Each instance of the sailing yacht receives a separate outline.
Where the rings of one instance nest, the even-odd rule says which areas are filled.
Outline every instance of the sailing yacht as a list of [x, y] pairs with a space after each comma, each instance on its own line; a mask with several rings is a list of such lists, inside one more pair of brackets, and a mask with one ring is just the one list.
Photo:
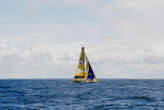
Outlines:
[[79, 60], [78, 66], [75, 73], [75, 76], [72, 81], [75, 82], [96, 82], [99, 80], [97, 80], [95, 75], [93, 71], [89, 61], [87, 57], [83, 46], [81, 49], [81, 52]]

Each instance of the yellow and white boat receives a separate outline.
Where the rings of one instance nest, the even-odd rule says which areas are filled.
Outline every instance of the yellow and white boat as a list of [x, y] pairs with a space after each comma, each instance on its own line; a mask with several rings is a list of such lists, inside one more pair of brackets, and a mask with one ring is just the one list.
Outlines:
[[75, 73], [75, 76], [72, 81], [75, 82], [96, 82], [99, 80], [97, 80], [95, 75], [90, 64], [88, 59], [85, 53], [84, 48], [85, 47], [82, 47], [80, 56], [79, 61], [79, 63]]

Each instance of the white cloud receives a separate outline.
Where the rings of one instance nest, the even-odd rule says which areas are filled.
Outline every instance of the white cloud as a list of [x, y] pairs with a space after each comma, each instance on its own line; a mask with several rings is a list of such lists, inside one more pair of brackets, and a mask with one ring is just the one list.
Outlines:
[[[93, 67], [98, 78], [107, 78], [105, 77], [112, 78], [152, 78], [152, 76], [158, 78], [163, 77], [161, 74], [162, 68], [164, 64], [164, 59], [162, 55], [156, 55], [156, 52], [149, 48], [143, 45], [138, 46], [137, 41], [135, 44], [130, 42], [117, 39], [113, 40], [111, 39], [107, 39], [101, 42], [89, 43], [85, 44], [86, 48], [86, 52], [89, 59]], [[11, 47], [6, 51], [10, 51], [9, 52], [1, 53], [1, 63], [2, 67], [0, 70], [4, 74], [0, 74], [2, 79], [4, 77], [15, 78], [19, 78], [23, 77], [28, 78], [62, 78], [63, 76], [69, 78], [73, 77], [74, 72], [78, 62], [78, 56], [79, 58], [81, 44], [79, 43], [71, 44], [73, 43], [59, 43], [61, 44], [42, 45], [35, 47], [31, 49], [22, 50], [18, 50], [12, 51]], [[157, 75], [155, 74], [160, 74], [160, 77]]]

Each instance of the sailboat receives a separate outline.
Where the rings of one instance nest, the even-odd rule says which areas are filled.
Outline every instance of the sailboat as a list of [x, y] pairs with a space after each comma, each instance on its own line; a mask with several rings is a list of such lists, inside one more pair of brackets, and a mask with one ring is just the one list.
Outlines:
[[75, 76], [72, 81], [75, 82], [96, 82], [99, 80], [97, 80], [95, 75], [93, 71], [89, 61], [87, 57], [83, 46], [81, 49], [81, 52], [79, 60], [78, 66], [75, 73]]

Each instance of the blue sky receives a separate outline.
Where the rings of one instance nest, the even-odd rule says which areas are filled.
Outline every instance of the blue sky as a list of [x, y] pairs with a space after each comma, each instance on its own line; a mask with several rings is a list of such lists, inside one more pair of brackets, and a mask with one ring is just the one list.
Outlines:
[[0, 77], [3, 78], [73, 78], [75, 70], [77, 66], [81, 46], [85, 46], [87, 54], [98, 78], [164, 78], [163, 70], [164, 62], [164, 50], [163, 46], [164, 36], [163, 28], [164, 22], [164, 14], [160, 12], [164, 10], [163, 6], [164, 2], [161, 0], [156, 1], [144, 0], [71, 0], [0, 0], [0, 66], [1, 64], [0, 73]]

